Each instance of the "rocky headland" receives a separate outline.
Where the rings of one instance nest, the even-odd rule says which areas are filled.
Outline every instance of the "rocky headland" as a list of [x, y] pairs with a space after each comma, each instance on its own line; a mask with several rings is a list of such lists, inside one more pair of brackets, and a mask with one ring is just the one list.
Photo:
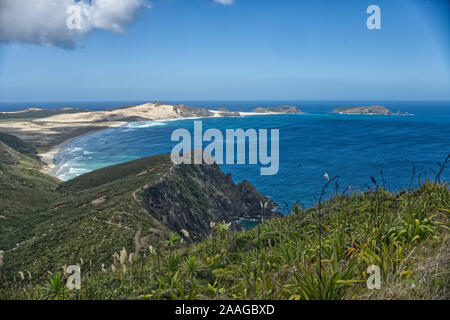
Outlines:
[[300, 109], [294, 106], [281, 106], [279, 107], [271, 108], [267, 108], [259, 107], [255, 109], [252, 110], [253, 113], [274, 113], [293, 114], [300, 114], [304, 112]]

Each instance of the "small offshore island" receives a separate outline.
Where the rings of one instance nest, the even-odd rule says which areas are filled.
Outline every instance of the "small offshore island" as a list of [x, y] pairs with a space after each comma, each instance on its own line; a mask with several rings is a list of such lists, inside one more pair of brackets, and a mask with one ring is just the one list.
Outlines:
[[[373, 115], [394, 115], [394, 112], [383, 106], [377, 105], [374, 105], [370, 106], [353, 106], [338, 108], [333, 110], [332, 113], [337, 114], [350, 114]], [[400, 110], [395, 114], [398, 115], [409, 115], [409, 112], [403, 113]]]
[[303, 114], [304, 112], [298, 108], [294, 106], [281, 106], [279, 107], [271, 108], [267, 108], [259, 107], [255, 109], [252, 110], [253, 113], [275, 113], [294, 114]]

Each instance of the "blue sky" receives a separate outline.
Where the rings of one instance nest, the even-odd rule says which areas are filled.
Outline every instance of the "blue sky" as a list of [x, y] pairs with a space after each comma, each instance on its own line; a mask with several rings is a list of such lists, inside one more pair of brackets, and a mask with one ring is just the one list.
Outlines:
[[[340, 1], [236, 0], [230, 5], [222, 5], [211, 0], [165, 0], [153, 2], [152, 8], [144, 8], [138, 12], [124, 34], [95, 29], [77, 41], [75, 50], [16, 41], [0, 43], [0, 102], [22, 101], [163, 100], [222, 100], [256, 99], [381, 100], [403, 99], [410, 100], [450, 100], [450, 3], [445, 0], [400, 0], [378, 1], [350, 0]], [[382, 30], [369, 30], [366, 26], [366, 7], [376, 3], [381, 9]]]

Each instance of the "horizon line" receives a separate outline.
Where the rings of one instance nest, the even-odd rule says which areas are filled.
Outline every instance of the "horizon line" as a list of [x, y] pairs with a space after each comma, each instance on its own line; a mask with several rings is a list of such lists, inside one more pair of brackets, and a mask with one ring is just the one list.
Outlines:
[[232, 102], [247, 101], [251, 102], [256, 101], [260, 102], [263, 101], [268, 101], [272, 102], [279, 101], [331, 101], [340, 101], [344, 102], [351, 101], [396, 101], [419, 102], [427, 102], [431, 101], [436, 102], [450, 102], [450, 99], [365, 99], [297, 99], [291, 99], [285, 98], [287, 99], [155, 99], [122, 99], [106, 100], [108, 99], [100, 100], [96, 99], [92, 100], [38, 100], [16, 101], [0, 101], [1, 104], [18, 103], [24, 104], [27, 103], [70, 103], [115, 102], [146, 102], [144, 103], [161, 102], [159, 103], [175, 101], [176, 102], [184, 101], [189, 102], [215, 102], [217, 101], [222, 102], [227, 101]]

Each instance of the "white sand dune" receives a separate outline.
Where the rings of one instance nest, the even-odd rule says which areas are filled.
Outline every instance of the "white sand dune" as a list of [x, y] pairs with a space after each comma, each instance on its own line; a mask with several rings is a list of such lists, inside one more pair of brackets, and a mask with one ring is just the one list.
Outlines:
[[59, 123], [83, 123], [119, 121], [123, 121], [130, 118], [138, 118], [142, 121], [158, 120], [165, 119], [182, 118], [182, 115], [175, 106], [156, 103], [148, 103], [142, 105], [126, 108], [102, 111], [83, 112], [77, 113], [56, 115], [47, 118], [39, 119], [40, 122]]

